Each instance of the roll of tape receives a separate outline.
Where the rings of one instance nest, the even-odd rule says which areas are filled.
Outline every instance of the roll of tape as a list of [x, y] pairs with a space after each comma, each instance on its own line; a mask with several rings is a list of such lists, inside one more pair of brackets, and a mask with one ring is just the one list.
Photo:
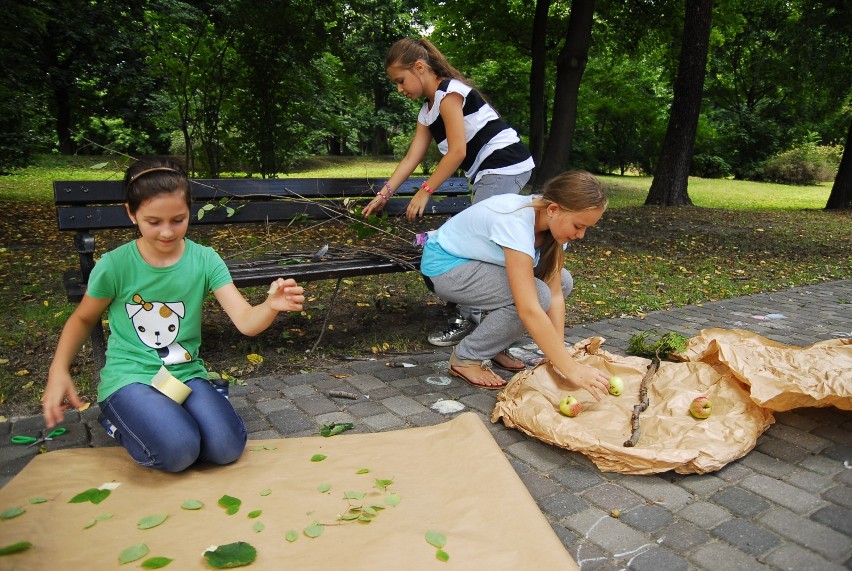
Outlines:
[[155, 376], [152, 380], [152, 386], [179, 404], [184, 402], [191, 392], [191, 388], [169, 373], [165, 367], [161, 367], [160, 371]]

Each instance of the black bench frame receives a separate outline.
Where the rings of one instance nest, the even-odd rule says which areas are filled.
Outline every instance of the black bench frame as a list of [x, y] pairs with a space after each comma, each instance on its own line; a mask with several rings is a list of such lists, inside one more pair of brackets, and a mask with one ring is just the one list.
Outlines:
[[[357, 199], [364, 206], [384, 184], [384, 179], [315, 178], [293, 179], [244, 179], [191, 179], [192, 206], [191, 225], [262, 224], [291, 221], [295, 219], [326, 220], [345, 216], [350, 200]], [[74, 246], [79, 258], [80, 269], [66, 272], [63, 282], [69, 301], [79, 302], [86, 290], [87, 281], [95, 263], [95, 231], [133, 227], [125, 210], [122, 182], [118, 180], [104, 181], [54, 181], [54, 197], [59, 231], [74, 232]], [[368, 252], [341, 260], [321, 260], [284, 265], [265, 258], [227, 260], [235, 285], [241, 287], [269, 285], [277, 277], [292, 278], [304, 282], [419, 270], [421, 252], [413, 247], [410, 252], [383, 255], [379, 252]], [[449, 215], [457, 213], [470, 205], [469, 182], [463, 178], [450, 178], [437, 189], [426, 210], [425, 215]], [[412, 178], [401, 186], [385, 207], [389, 216], [402, 216], [411, 198], [425, 178]], [[105, 362], [105, 338], [102, 326], [92, 332], [93, 354], [97, 373]]]

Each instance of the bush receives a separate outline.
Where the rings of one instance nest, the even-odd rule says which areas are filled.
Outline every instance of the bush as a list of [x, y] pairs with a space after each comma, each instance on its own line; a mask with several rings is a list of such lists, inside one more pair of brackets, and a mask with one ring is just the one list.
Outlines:
[[693, 156], [691, 167], [691, 175], [705, 178], [724, 178], [732, 175], [732, 167], [720, 156], [702, 154]]
[[785, 184], [811, 185], [820, 182], [834, 180], [843, 150], [838, 146], [823, 146], [817, 145], [812, 134], [800, 144], [765, 161], [761, 169], [761, 178], [765, 180]]
[[[420, 163], [421, 170], [424, 176], [429, 176], [442, 157], [442, 156], [436, 145], [432, 140], [423, 159]], [[401, 133], [390, 138], [389, 142], [392, 149], [395, 160], [401, 160], [405, 155], [411, 142], [411, 135], [405, 133]]]

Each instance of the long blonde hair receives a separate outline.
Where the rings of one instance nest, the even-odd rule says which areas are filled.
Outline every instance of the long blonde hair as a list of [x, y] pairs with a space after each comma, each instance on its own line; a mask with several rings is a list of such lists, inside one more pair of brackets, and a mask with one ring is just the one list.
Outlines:
[[473, 86], [469, 80], [448, 62], [447, 58], [428, 40], [424, 38], [417, 39], [409, 38], [402, 38], [394, 43], [388, 51], [385, 61], [385, 69], [397, 66], [405, 68], [412, 68], [418, 60], [422, 60], [440, 79], [456, 79], [468, 85]]
[[[606, 209], [608, 203], [601, 182], [590, 173], [583, 171], [567, 171], [547, 181], [544, 186], [540, 197], [536, 202], [535, 208], [543, 209], [552, 203], [567, 211], [576, 212], [599, 208]], [[564, 252], [562, 247], [549, 232], [545, 234], [544, 242], [540, 248], [540, 258], [536, 270], [536, 277], [548, 281], [558, 274], [564, 266]]]

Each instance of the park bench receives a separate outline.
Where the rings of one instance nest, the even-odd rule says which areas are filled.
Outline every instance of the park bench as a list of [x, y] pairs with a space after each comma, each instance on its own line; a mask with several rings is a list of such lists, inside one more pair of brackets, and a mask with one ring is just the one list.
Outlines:
[[[192, 204], [191, 226], [253, 225], [265, 228], [274, 223], [291, 224], [338, 219], [349, 220], [352, 200], [364, 206], [383, 185], [384, 180], [330, 178], [276, 179], [195, 179], [191, 181]], [[344, 278], [419, 270], [421, 248], [411, 247], [365, 250], [361, 249], [335, 257], [336, 248], [322, 248], [317, 252], [276, 254], [267, 252], [259, 256], [225, 260], [237, 287], [266, 286], [278, 277], [293, 278], [298, 282]], [[79, 257], [79, 269], [66, 272], [63, 281], [68, 300], [77, 303], [82, 299], [90, 272], [94, 266], [96, 250], [95, 233], [102, 230], [128, 228], [134, 226], [125, 211], [122, 181], [54, 181], [54, 195], [59, 231], [74, 232], [74, 247]], [[426, 210], [425, 215], [453, 215], [470, 205], [470, 193], [467, 179], [450, 178], [437, 188]], [[402, 216], [411, 198], [425, 178], [412, 178], [401, 186], [385, 207], [388, 216]], [[93, 356], [97, 372], [103, 366], [105, 358], [105, 337], [101, 325], [92, 332]]]

